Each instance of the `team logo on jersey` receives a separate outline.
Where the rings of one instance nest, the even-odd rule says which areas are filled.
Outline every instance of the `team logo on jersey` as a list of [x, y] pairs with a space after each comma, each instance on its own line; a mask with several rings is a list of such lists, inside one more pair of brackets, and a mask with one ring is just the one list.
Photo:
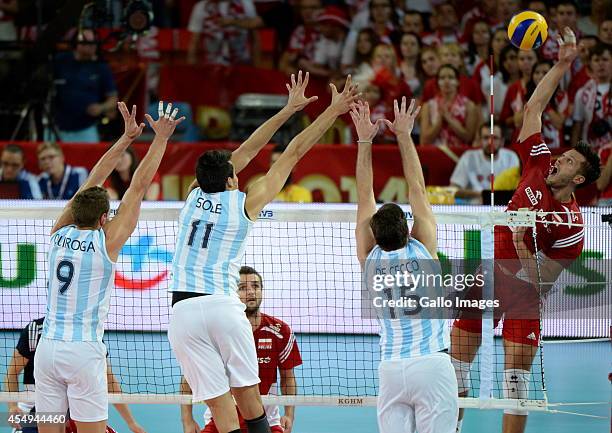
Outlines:
[[260, 338], [258, 341], [257, 349], [262, 350], [271, 350], [272, 348], [272, 339], [270, 338]]
[[528, 198], [532, 205], [537, 205], [542, 198], [543, 195], [542, 195], [541, 191], [538, 190], [534, 193], [531, 187], [527, 187], [526, 189], [525, 187], [525, 192]]
[[115, 286], [119, 288], [135, 290], [147, 290], [156, 286], [167, 279], [169, 271], [166, 269], [167, 265], [172, 263], [173, 254], [162, 248], [157, 247], [154, 236], [145, 235], [137, 238], [136, 242], [126, 244], [122, 249], [120, 253], [120, 258], [115, 275]]

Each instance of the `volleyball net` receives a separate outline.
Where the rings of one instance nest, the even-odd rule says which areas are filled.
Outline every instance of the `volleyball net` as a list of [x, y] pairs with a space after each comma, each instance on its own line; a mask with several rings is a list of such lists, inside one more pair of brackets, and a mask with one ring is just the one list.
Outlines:
[[[262, 212], [250, 235], [243, 263], [257, 270], [263, 278], [263, 300], [260, 310], [287, 323], [295, 334], [303, 364], [295, 368], [297, 396], [282, 396], [278, 385], [263, 399], [268, 403], [302, 405], [375, 405], [378, 387], [377, 368], [380, 357], [378, 320], [365, 306], [361, 269], [355, 253], [355, 207], [351, 205], [271, 205]], [[111, 402], [189, 403], [190, 397], [180, 393], [181, 373], [168, 342], [166, 333], [171, 311], [168, 289], [175, 246], [179, 204], [143, 204], [139, 225], [119, 255], [104, 342], [108, 348], [108, 362], [121, 385], [122, 393], [111, 395]], [[22, 202], [5, 203], [0, 212], [0, 251], [2, 257], [0, 279], [0, 326], [6, 331], [0, 332], [0, 371], [3, 379], [19, 338], [19, 331], [31, 321], [44, 315], [47, 295], [49, 232], [61, 209], [58, 203], [41, 203], [27, 207]], [[592, 208], [585, 212], [585, 245], [582, 257], [563, 273], [544, 301], [537, 306], [543, 337], [600, 338], [610, 336], [612, 229], [600, 220], [604, 211]], [[438, 206], [435, 210], [438, 227], [438, 247], [441, 266], [446, 275], [492, 271], [495, 265], [495, 230], [505, 226], [544, 229], [533, 212], [511, 214], [482, 207], [465, 208]], [[527, 400], [504, 399], [504, 352], [499, 330], [493, 330], [493, 308], [483, 308], [482, 314], [482, 342], [470, 372], [471, 386], [468, 398], [460, 398], [460, 407], [545, 410], [547, 406], [546, 388], [541, 343], [530, 371], [530, 386]], [[33, 399], [29, 392], [6, 393], [6, 382], [0, 394], [0, 401], [22, 401]], [[267, 360], [259, 358], [261, 369]], [[453, 317], [449, 316], [446, 323], [451, 326]], [[406, 207], [407, 219], [411, 219], [410, 210]], [[493, 290], [486, 295], [495, 298]]]

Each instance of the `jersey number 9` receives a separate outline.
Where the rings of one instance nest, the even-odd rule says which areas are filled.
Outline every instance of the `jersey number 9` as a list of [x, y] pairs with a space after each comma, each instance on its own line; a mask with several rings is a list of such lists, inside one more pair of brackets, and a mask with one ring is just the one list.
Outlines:
[[[70, 285], [74, 274], [74, 267], [73, 263], [67, 260], [63, 260], [58, 263], [56, 274], [56, 278], [60, 281], [61, 285], [59, 290], [60, 294], [65, 294], [65, 293]], [[67, 271], [63, 270], [67, 269]]]

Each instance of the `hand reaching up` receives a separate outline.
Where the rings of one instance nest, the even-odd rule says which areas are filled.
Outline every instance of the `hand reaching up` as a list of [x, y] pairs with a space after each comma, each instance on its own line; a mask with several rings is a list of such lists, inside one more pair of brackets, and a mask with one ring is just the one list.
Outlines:
[[366, 102], [358, 101], [351, 109], [350, 114], [356, 129], [359, 141], [367, 141], [371, 142], [378, 132], [380, 127], [383, 125], [383, 119], [379, 119], [374, 123], [371, 122], [369, 104]]
[[318, 96], [313, 96], [308, 99], [305, 95], [305, 91], [309, 81], [309, 74], [307, 71], [303, 80], [302, 77], [302, 71], [300, 70], [296, 79], [295, 74], [291, 74], [291, 84], [286, 84], [287, 89], [289, 92], [289, 97], [286, 105], [291, 111], [295, 112], [300, 111], [305, 108], [309, 104], [317, 100]]
[[164, 105], [163, 101], [159, 101], [158, 113], [159, 117], [156, 121], [148, 114], [144, 114], [149, 124], [156, 134], [158, 136], [162, 138], [169, 139], [177, 126], [185, 120], [184, 116], [176, 120], [176, 116], [178, 113], [178, 108], [172, 109], [172, 103], [168, 103], [164, 112]]
[[397, 136], [404, 134], [410, 135], [413, 129], [415, 120], [420, 111], [420, 106], [415, 107], [416, 103], [416, 99], [412, 99], [408, 108], [406, 108], [406, 97], [402, 97], [401, 107], [396, 99], [394, 102], [394, 112], [395, 118], [393, 123], [386, 119], [384, 121], [388, 128]]
[[330, 106], [332, 108], [336, 111], [337, 115], [341, 115], [346, 113], [350, 110], [352, 105], [357, 102], [359, 94], [357, 91], [357, 84], [353, 84], [352, 81], [351, 75], [348, 75], [342, 92], [338, 92], [336, 87], [332, 82], [330, 85], [332, 92], [332, 100]]
[[135, 119], [137, 110], [136, 105], [133, 105], [131, 113], [124, 102], [118, 102], [118, 108], [123, 118], [124, 122], [124, 135], [129, 139], [133, 141], [134, 140], [141, 135], [145, 125], [144, 123], [138, 124]]

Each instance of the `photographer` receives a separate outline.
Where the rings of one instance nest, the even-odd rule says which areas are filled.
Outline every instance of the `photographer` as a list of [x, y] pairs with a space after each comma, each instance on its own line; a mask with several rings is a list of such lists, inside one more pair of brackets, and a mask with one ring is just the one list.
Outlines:
[[575, 123], [572, 132], [572, 143], [581, 140], [586, 141], [596, 148], [608, 145], [612, 140], [612, 113], [610, 89], [610, 83], [612, 79], [612, 50], [608, 44], [599, 44], [589, 51], [589, 64], [592, 78], [577, 91], [574, 103], [573, 119]]
[[76, 46], [73, 52], [60, 53], [56, 56], [54, 64], [54, 77], [57, 87], [57, 92], [55, 100], [55, 117], [61, 141], [66, 142], [93, 143], [100, 141], [97, 126], [98, 120], [102, 117], [113, 118], [116, 114], [117, 92], [111, 71], [107, 63], [98, 59], [97, 54], [96, 36], [93, 30], [87, 29], [82, 29], [77, 36]]

